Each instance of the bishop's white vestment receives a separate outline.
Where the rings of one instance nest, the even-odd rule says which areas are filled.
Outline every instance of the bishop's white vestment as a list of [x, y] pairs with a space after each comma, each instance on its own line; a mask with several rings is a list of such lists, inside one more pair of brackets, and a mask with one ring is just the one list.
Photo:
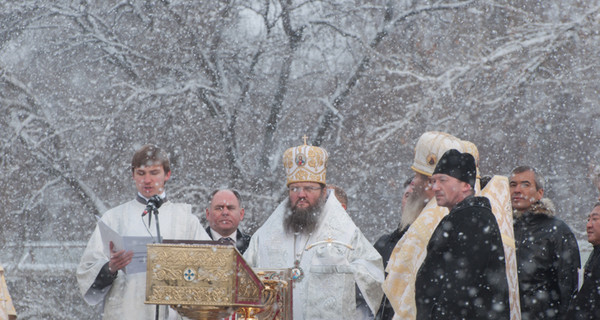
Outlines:
[[[109, 261], [109, 257], [105, 254], [100, 232], [97, 225], [84, 252], [77, 270], [77, 280], [82, 294], [86, 302], [93, 306], [103, 302], [103, 319], [138, 319], [142, 320], [155, 319], [156, 305], [144, 305], [146, 285], [146, 272], [128, 274], [120, 270], [113, 284], [100, 290], [91, 287], [102, 268]], [[167, 201], [160, 207], [158, 217], [161, 236], [164, 239], [211, 240], [201, 225], [197, 217], [191, 213], [191, 205]], [[141, 215], [146, 206], [135, 200], [131, 200], [106, 212], [101, 219], [104, 223], [122, 236], [157, 237], [155, 215], [148, 226], [148, 214], [143, 219]], [[159, 319], [164, 319], [165, 306], [161, 306]], [[169, 319], [177, 316], [175, 310], [169, 310]]]
[[296, 235], [286, 232], [284, 225], [285, 216], [290, 213], [287, 204], [289, 200], [285, 199], [263, 225], [252, 237], [244, 257], [252, 267], [262, 269], [293, 268], [296, 258], [300, 261], [299, 265], [304, 273], [303, 278], [293, 284], [293, 320], [343, 319], [357, 319], [355, 289], [357, 285], [373, 314], [377, 311], [383, 294], [381, 286], [384, 279], [382, 258], [360, 231], [335, 197], [330, 193], [322, 211], [316, 230], [312, 235]]

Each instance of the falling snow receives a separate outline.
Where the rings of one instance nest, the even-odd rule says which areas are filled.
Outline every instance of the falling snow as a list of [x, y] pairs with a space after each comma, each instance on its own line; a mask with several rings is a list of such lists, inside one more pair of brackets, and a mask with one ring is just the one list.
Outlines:
[[523, 164], [538, 167], [549, 181], [545, 195], [555, 202], [559, 216], [573, 229], [583, 250], [590, 250], [585, 239], [585, 219], [599, 193], [589, 178], [599, 161], [600, 113], [599, 101], [600, 35], [597, 30], [600, 9], [595, 1], [362, 1], [358, 0], [316, 1], [136, 1], [43, 1], [25, 0], [0, 2], [0, 137], [3, 192], [0, 204], [0, 256], [20, 319], [97, 319], [97, 311], [84, 303], [75, 285], [74, 269], [97, 218], [109, 208], [133, 198], [135, 192], [128, 167], [133, 150], [150, 141], [167, 149], [173, 163], [173, 175], [167, 186], [169, 198], [193, 204], [195, 214], [203, 221], [207, 195], [216, 187], [231, 186], [241, 190], [247, 212], [242, 227], [253, 233], [277, 206], [285, 191], [284, 172], [281, 161], [283, 150], [300, 144], [305, 133], [311, 143], [326, 148], [330, 155], [327, 180], [345, 188], [349, 196], [349, 213], [371, 242], [398, 226], [403, 182], [412, 174], [410, 167], [416, 140], [424, 131], [445, 131], [479, 146], [481, 173], [506, 175], [513, 167]]

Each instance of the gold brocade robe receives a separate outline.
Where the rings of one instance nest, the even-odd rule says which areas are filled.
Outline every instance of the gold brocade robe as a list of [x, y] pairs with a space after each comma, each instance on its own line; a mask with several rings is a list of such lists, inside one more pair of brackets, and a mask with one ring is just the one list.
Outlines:
[[[416, 319], [415, 284], [417, 273], [427, 254], [427, 246], [432, 235], [438, 224], [449, 212], [447, 208], [438, 206], [434, 197], [425, 207], [420, 214], [394, 248], [386, 269], [388, 275], [383, 285], [384, 291], [395, 311], [394, 320], [408, 320]], [[501, 232], [505, 255], [506, 271], [510, 295], [509, 297], [511, 320], [521, 320], [520, 306], [513, 224], [508, 178], [501, 176], [494, 176], [484, 189], [479, 192], [479, 179], [476, 184], [476, 196], [486, 196], [490, 201], [493, 213], [496, 218]]]

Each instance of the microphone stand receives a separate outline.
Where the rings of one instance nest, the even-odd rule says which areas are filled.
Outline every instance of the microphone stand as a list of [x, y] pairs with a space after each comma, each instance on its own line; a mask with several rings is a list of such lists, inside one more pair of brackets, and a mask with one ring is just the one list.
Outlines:
[[[154, 195], [149, 199], [147, 199], [147, 204], [146, 208], [142, 214], [142, 218], [148, 213], [148, 227], [147, 229], [151, 237], [152, 237], [150, 230], [152, 216], [154, 213], [156, 221], [157, 239], [154, 243], [162, 243], [162, 239], [160, 231], [160, 225], [158, 215], [158, 208], [162, 205], [164, 200], [158, 195]], [[159, 311], [160, 305], [156, 305], [155, 319], [159, 320]], [[168, 311], [168, 306], [165, 306], [165, 316]]]
[[156, 224], [157, 235], [158, 239], [158, 243], [162, 243], [162, 239], [160, 231], [160, 226], [158, 216], [158, 208], [154, 207], [156, 208], [153, 208], [152, 212], [155, 216]]
[[[158, 243], [162, 243], [162, 238], [160, 232], [160, 225], [158, 217], [158, 209], [157, 207], [153, 207], [151, 212], [149, 214], [149, 220], [154, 213], [155, 217], [155, 221], [157, 233]], [[159, 311], [160, 305], [156, 304], [155, 319], [159, 320]], [[168, 310], [168, 306], [165, 306], [165, 315]]]

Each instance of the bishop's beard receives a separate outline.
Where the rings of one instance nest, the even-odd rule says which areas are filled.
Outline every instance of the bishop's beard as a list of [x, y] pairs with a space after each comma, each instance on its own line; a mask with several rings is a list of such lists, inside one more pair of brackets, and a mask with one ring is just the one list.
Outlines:
[[291, 233], [299, 233], [310, 234], [316, 229], [319, 218], [327, 198], [327, 193], [323, 192], [315, 204], [304, 208], [297, 208], [288, 200], [288, 211], [284, 221], [285, 230]]
[[402, 230], [413, 223], [421, 212], [430, 199], [428, 199], [423, 187], [416, 187], [406, 200], [406, 204], [402, 210], [401, 221], [400, 220], [399, 230]]

